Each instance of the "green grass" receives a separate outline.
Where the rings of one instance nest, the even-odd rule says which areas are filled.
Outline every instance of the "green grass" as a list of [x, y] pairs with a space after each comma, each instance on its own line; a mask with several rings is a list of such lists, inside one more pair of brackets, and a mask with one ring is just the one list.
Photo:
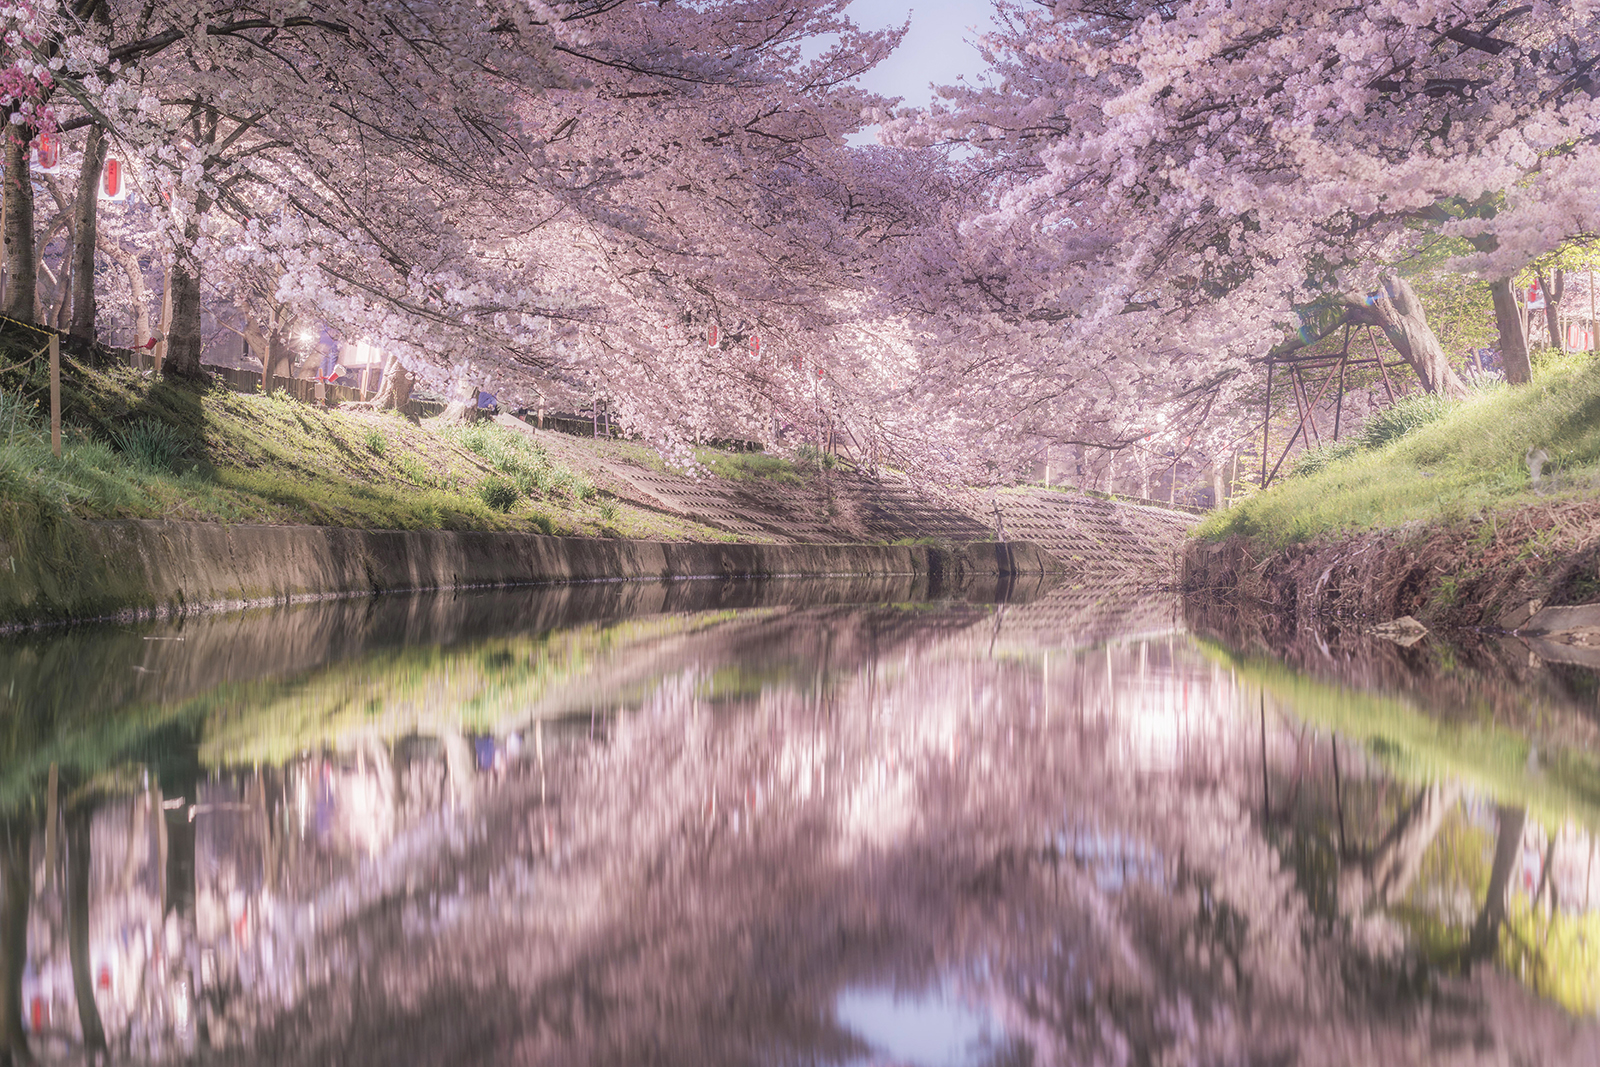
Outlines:
[[805, 483], [805, 475], [795, 463], [767, 453], [732, 452], [703, 448], [695, 452], [695, 459], [715, 476], [731, 480], [743, 480], [760, 479], [780, 484], [801, 485]]
[[[1529, 386], [1491, 388], [1461, 403], [1415, 402], [1382, 428], [1389, 442], [1373, 438], [1342, 454], [1309, 455], [1292, 477], [1208, 517], [1196, 531], [1208, 541], [1240, 534], [1271, 550], [1327, 533], [1350, 532], [1409, 523], [1457, 520], [1513, 508], [1542, 498], [1587, 493], [1600, 483], [1600, 367], [1584, 353], [1546, 356]], [[1524, 457], [1536, 446], [1549, 454], [1542, 494], [1532, 484]]]
[[54, 457], [38, 399], [44, 393], [41, 360], [24, 361], [29, 353], [0, 343], [0, 539], [37, 541], [70, 519], [157, 518], [234, 522], [296, 523], [386, 529], [461, 529], [553, 531], [552, 518], [529, 502], [508, 510], [486, 504], [478, 485], [492, 476], [472, 451], [399, 417], [318, 410], [280, 393], [261, 396], [170, 384], [124, 367], [94, 369], [69, 360], [63, 364], [63, 451]]
[[[65, 563], [77, 550], [72, 520], [142, 518], [239, 523], [308, 524], [378, 529], [498, 530], [658, 540], [738, 541], [742, 538], [614, 495], [560, 458], [565, 444], [546, 449], [528, 433], [487, 421], [449, 428], [411, 422], [395, 414], [314, 408], [283, 393], [243, 395], [221, 388], [174, 385], [126, 367], [94, 368], [69, 358], [62, 363], [63, 456], [53, 457], [41, 407], [48, 397], [45, 361], [15, 332], [0, 331], [0, 539], [7, 551]], [[659, 456], [635, 441], [583, 441], [579, 450], [656, 470], [666, 469]], [[783, 460], [745, 454], [756, 470], [801, 480]], [[505, 491], [483, 486], [491, 478], [510, 483], [519, 497], [505, 510]]]

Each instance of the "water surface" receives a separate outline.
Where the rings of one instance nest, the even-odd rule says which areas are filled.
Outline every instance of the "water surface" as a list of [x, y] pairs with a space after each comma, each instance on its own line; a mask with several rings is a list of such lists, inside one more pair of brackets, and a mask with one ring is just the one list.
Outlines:
[[1600, 1063], [1600, 888], [1592, 885], [1600, 789], [1594, 680], [1571, 667], [1532, 666], [1511, 647], [1389, 646], [1359, 634], [1298, 634], [1101, 588], [1063, 588], [1030, 603], [915, 602], [900, 584], [685, 582], [336, 602], [155, 625], [24, 635], [0, 643], [0, 788], [7, 876], [0, 939], [23, 1040], [45, 1062], [79, 1059], [85, 1024], [101, 1026], [114, 1060], [250, 1063], [1085, 1064]]

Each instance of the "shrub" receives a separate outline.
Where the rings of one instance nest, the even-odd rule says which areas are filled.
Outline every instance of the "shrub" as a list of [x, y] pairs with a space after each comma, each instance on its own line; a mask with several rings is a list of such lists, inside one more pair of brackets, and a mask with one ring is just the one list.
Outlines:
[[612, 499], [606, 499], [599, 502], [598, 511], [602, 522], [609, 525], [615, 522], [618, 516], [618, 506], [616, 501]]
[[383, 433], [376, 428], [369, 428], [363, 436], [363, 441], [368, 451], [377, 456], [383, 456], [387, 448], [387, 440]]
[[171, 472], [189, 453], [189, 443], [181, 431], [167, 423], [146, 419], [111, 434], [113, 443], [129, 462], [156, 471]]
[[496, 476], [489, 476], [478, 487], [478, 494], [485, 504], [492, 509], [501, 512], [508, 512], [521, 499], [521, 494], [516, 485], [507, 479]]

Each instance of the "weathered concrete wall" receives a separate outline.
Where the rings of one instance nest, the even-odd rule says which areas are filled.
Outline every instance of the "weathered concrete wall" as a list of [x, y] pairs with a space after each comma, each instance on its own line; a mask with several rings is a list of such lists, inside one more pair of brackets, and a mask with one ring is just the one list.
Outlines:
[[951, 550], [919, 545], [789, 545], [646, 542], [449, 531], [370, 531], [334, 528], [119, 521], [69, 525], [27, 546], [0, 543], [0, 626], [121, 614], [163, 614], [345, 594], [558, 582], [702, 577], [851, 576], [917, 575], [924, 578], [931, 593], [964, 589], [979, 596], [1023, 592], [1060, 569], [1053, 557], [1029, 544], [975, 545]]

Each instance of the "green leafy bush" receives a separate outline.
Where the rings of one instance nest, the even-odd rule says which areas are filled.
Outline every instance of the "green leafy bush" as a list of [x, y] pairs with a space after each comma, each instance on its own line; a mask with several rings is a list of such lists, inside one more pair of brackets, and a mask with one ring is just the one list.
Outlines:
[[387, 440], [383, 433], [377, 428], [369, 428], [363, 436], [363, 442], [368, 451], [377, 456], [383, 456], [387, 449]]

